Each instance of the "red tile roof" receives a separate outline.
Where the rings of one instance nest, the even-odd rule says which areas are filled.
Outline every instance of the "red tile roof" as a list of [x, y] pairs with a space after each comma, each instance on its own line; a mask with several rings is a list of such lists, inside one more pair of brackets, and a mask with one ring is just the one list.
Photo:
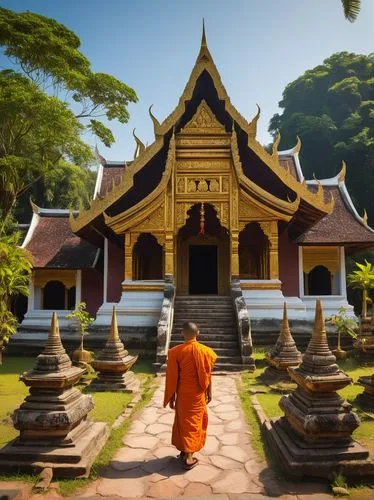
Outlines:
[[38, 209], [38, 212], [34, 212], [31, 224], [23, 245], [31, 254], [33, 264], [35, 268], [53, 268], [78, 269], [91, 268], [95, 266], [97, 260], [99, 249], [95, 246], [89, 243], [72, 233], [69, 221], [69, 213], [66, 211], [57, 211]]
[[[337, 184], [323, 186], [325, 198], [328, 198], [331, 193], [334, 197], [335, 203], [332, 213], [326, 216], [310, 229], [298, 237], [294, 242], [305, 245], [329, 245], [333, 244], [340, 245], [342, 244], [365, 248], [374, 247], [374, 232], [369, 226], [365, 225], [356, 212], [345, 186], [344, 182]], [[316, 190], [316, 185], [308, 186], [312, 190]]]

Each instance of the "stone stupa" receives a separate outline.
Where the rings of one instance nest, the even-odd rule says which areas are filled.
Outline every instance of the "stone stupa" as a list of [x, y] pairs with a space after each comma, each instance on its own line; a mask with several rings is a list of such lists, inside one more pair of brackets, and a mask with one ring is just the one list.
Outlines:
[[272, 351], [265, 354], [266, 359], [273, 369], [283, 372], [288, 378], [287, 372], [288, 368], [294, 367], [294, 368], [299, 366], [302, 360], [302, 356], [295, 343], [290, 330], [286, 302], [284, 302], [283, 317], [281, 331], [277, 341]]
[[362, 408], [370, 412], [374, 412], [374, 373], [370, 376], [362, 376], [358, 378], [358, 383], [365, 388], [363, 392], [357, 396], [357, 401], [361, 404]]
[[312, 336], [299, 368], [289, 368], [289, 374], [298, 386], [289, 396], [283, 396], [279, 404], [286, 416], [266, 421], [265, 426], [267, 437], [271, 446], [287, 473], [297, 476], [320, 476], [332, 479], [333, 473], [340, 473], [347, 477], [372, 476], [374, 472], [374, 462], [370, 460], [368, 451], [352, 438], [352, 433], [360, 424], [359, 418], [352, 410], [352, 406], [335, 392], [350, 384], [353, 380], [338, 368], [335, 357], [328, 347], [324, 318], [321, 303], [318, 299], [316, 305], [315, 324]]
[[92, 361], [91, 365], [98, 373], [97, 378], [93, 380], [89, 387], [91, 391], [126, 392], [132, 393], [139, 390], [140, 382], [132, 371], [129, 371], [137, 360], [138, 356], [132, 356], [125, 350], [124, 345], [120, 339], [118, 329], [115, 307], [113, 307], [111, 326], [108, 340], [105, 346], [96, 359]]
[[61, 342], [56, 313], [53, 313], [49, 335], [43, 351], [37, 358], [35, 368], [21, 375], [20, 379], [30, 388], [30, 393], [13, 415], [14, 427], [21, 432], [18, 437], [0, 450], [0, 472], [30, 471], [39, 472], [45, 468], [52, 468], [54, 476], [65, 477], [87, 476], [96, 456], [106, 441], [108, 434], [107, 424], [100, 422], [92, 422], [87, 417], [88, 412], [94, 407], [92, 396], [84, 394], [74, 386], [85, 372], [83, 368], [74, 367]]

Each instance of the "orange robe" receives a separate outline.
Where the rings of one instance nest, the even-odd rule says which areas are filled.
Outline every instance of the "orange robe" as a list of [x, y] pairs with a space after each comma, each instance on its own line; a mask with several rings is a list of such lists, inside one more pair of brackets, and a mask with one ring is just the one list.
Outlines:
[[212, 349], [199, 343], [194, 339], [168, 350], [168, 356], [164, 402], [164, 408], [176, 394], [175, 416], [172, 434], [172, 443], [178, 450], [190, 453], [199, 451], [205, 444], [208, 419], [206, 404], [206, 392], [211, 382], [211, 375], [217, 356]]

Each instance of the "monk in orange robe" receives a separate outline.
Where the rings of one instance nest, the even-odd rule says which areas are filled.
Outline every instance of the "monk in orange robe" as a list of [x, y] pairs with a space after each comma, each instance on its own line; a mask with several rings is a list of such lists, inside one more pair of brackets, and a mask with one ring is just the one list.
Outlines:
[[164, 408], [169, 404], [170, 408], [175, 410], [175, 416], [172, 434], [172, 444], [181, 452], [180, 457], [184, 462], [184, 467], [189, 470], [198, 463], [197, 457], [193, 457], [193, 453], [202, 449], [205, 443], [208, 420], [207, 407], [212, 398], [212, 386], [211, 375], [217, 356], [213, 350], [197, 341], [199, 331], [195, 323], [188, 322], [183, 325], [184, 344], [176, 346], [168, 351], [168, 356], [164, 402]]

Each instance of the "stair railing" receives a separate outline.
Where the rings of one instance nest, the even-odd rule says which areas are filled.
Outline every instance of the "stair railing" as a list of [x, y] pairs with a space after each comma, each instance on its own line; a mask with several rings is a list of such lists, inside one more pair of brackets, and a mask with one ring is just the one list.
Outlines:
[[252, 355], [253, 349], [251, 331], [251, 324], [249, 315], [240, 284], [240, 279], [234, 277], [231, 282], [231, 295], [233, 303], [237, 326], [238, 339], [241, 353], [242, 363], [244, 365], [250, 370], [255, 370], [255, 363]]
[[173, 276], [165, 276], [164, 296], [160, 316], [157, 327], [157, 332], [156, 363], [153, 365], [156, 371], [160, 371], [166, 364], [167, 354], [169, 347], [173, 325], [174, 311], [174, 304], [176, 291], [173, 279]]

